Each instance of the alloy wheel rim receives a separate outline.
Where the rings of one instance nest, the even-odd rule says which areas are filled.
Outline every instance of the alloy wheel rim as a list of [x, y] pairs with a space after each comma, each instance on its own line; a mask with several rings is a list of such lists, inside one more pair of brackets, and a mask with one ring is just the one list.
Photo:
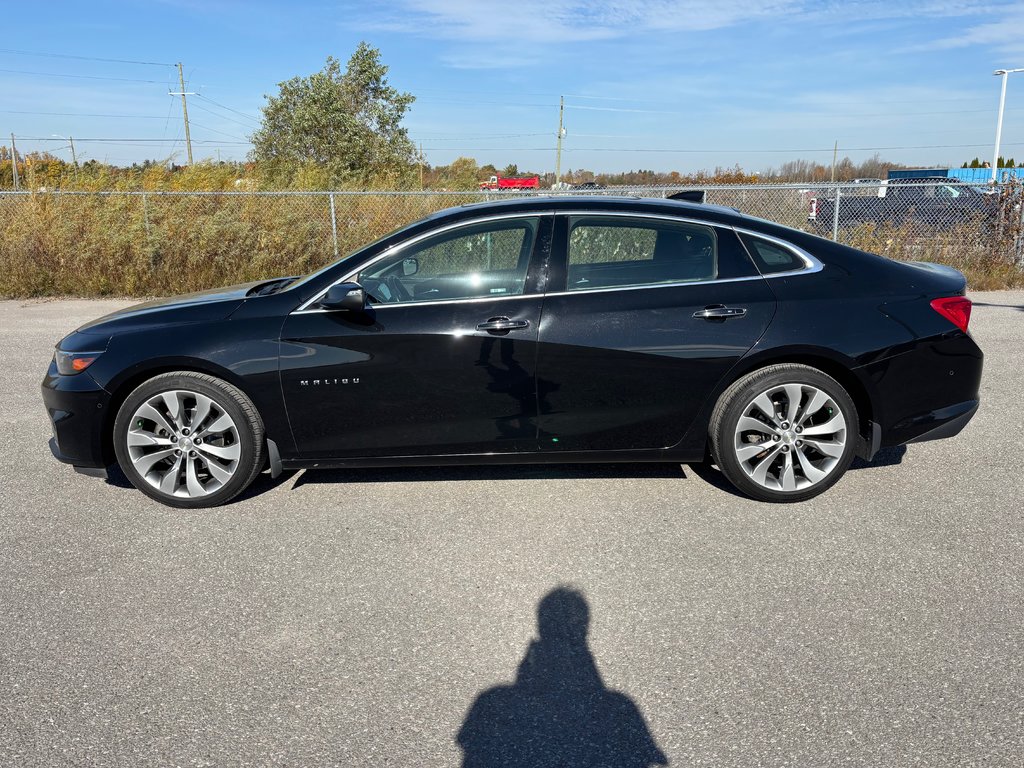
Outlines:
[[188, 498], [205, 497], [221, 489], [237, 472], [241, 455], [241, 445], [237, 427], [233, 419], [221, 405], [208, 396], [190, 390], [170, 390], [151, 396], [134, 411], [126, 437], [127, 452], [137, 473], [151, 486], [166, 495]]
[[787, 383], [770, 388], [753, 398], [744, 409], [735, 429], [733, 447], [735, 456], [746, 475], [759, 485], [769, 490], [788, 492], [804, 490], [820, 483], [836, 468], [847, 446], [847, 427], [845, 415], [834, 399], [822, 389], [803, 383]]

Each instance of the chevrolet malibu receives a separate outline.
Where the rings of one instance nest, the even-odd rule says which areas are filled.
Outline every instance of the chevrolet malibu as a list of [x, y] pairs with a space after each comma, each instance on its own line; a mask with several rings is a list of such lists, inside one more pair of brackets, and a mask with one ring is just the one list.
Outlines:
[[53, 456], [87, 475], [104, 476], [115, 462], [139, 491], [171, 507], [222, 505], [243, 491], [260, 471], [454, 464], [586, 462], [713, 462], [740, 492], [773, 503], [806, 500], [835, 485], [857, 455], [868, 461], [881, 447], [951, 437], [965, 426], [978, 408], [983, 355], [967, 331], [971, 308], [960, 272], [933, 264], [895, 262], [725, 208], [670, 200], [554, 197], [486, 203], [445, 210], [386, 236], [308, 276], [283, 278], [142, 304], [86, 324], [60, 341], [41, 388], [53, 429]]

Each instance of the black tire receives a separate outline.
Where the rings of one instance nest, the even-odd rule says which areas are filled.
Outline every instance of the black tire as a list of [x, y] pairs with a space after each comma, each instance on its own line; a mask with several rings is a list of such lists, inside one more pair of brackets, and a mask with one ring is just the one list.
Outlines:
[[[205, 374], [183, 371], [160, 374], [146, 381], [132, 391], [120, 407], [113, 428], [113, 442], [118, 464], [130, 482], [146, 495], [166, 505], [181, 508], [204, 508], [224, 504], [247, 488], [266, 463], [264, 427], [253, 403], [243, 392], [224, 380]], [[138, 417], [138, 410], [155, 397], [172, 392], [194, 393], [212, 400], [211, 415], [226, 414], [231, 420], [230, 444], [226, 446], [236, 451], [237, 457], [228, 464], [232, 474], [219, 484], [208, 470], [205, 474], [203, 468], [209, 469], [209, 459], [198, 451], [217, 449], [223, 451], [224, 437], [218, 437], [222, 445], [214, 446], [209, 438], [205, 447], [185, 453], [184, 461], [190, 455], [199, 457], [195, 464], [198, 477], [204, 478], [212, 490], [201, 495], [188, 495], [188, 489], [179, 488], [177, 494], [163, 492], [136, 468], [137, 457], [133, 460], [128, 443], [128, 431], [144, 423]], [[173, 465], [175, 457], [169, 457], [155, 466]], [[191, 422], [186, 412], [187, 406], [181, 406], [183, 422]], [[169, 445], [163, 444], [153, 450], [166, 451]], [[201, 424], [196, 424], [196, 436], [201, 434]], [[190, 430], [187, 426], [180, 431], [188, 436]], [[180, 434], [172, 433], [179, 440], [183, 439]], [[155, 422], [145, 422], [158, 429]], [[179, 479], [185, 477], [183, 467]], [[221, 468], [220, 472], [226, 474], [228, 470]], [[177, 442], [171, 448], [178, 450]], [[209, 418], [202, 423], [209, 424]]]
[[[806, 365], [786, 363], [768, 366], [746, 375], [735, 382], [722, 394], [712, 414], [709, 427], [710, 448], [714, 462], [737, 490], [754, 499], [771, 502], [797, 502], [815, 497], [837, 483], [853, 461], [859, 437], [859, 420], [855, 404], [847, 392], [836, 380], [819, 370]], [[822, 392], [828, 399], [811, 415], [798, 410], [797, 425], [805, 415], [809, 419], [799, 430], [795, 424], [784, 430], [777, 421], [772, 427], [772, 417], [761, 417], [762, 410], [755, 408], [755, 399], [788, 385], [800, 385], [803, 399], [793, 398], [806, 409], [811, 409], [814, 389]], [[804, 430], [821, 430], [840, 422], [833, 417], [836, 409], [842, 415], [845, 446], [837, 439], [825, 441], [815, 436], [800, 438]], [[766, 429], [745, 431], [740, 428], [740, 418], [751, 414], [765, 422]], [[753, 478], [762, 461], [769, 461], [765, 483], [778, 482], [779, 487], [769, 487]], [[793, 465], [787, 480], [800, 485], [793, 490], [783, 490], [781, 483], [787, 460]], [[781, 392], [781, 399], [772, 403], [788, 408], [788, 398]], [[754, 452], [744, 461], [737, 453]], [[754, 453], [756, 446], [767, 446], [762, 453]], [[821, 453], [817, 448], [823, 448], [840, 455]], [[766, 436], [773, 442], [760, 442], [760, 436]], [[821, 479], [813, 479], [818, 472], [825, 472]], [[777, 470], [778, 478], [771, 476]]]

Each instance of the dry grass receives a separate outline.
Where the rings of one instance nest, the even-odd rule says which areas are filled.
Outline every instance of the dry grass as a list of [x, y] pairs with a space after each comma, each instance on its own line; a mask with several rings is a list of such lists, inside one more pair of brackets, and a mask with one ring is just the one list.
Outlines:
[[888, 227], [866, 224], [840, 231], [840, 240], [853, 247], [904, 261], [920, 261], [940, 263], [957, 269], [966, 276], [969, 288], [973, 290], [997, 290], [1024, 287], [1024, 271], [1016, 260], [1020, 226], [1001, 228], [982, 222], [976, 222], [949, 229], [928, 232], [912, 224], [905, 224], [899, 227]]
[[[276, 276], [308, 273], [335, 258], [328, 195], [178, 195], [149, 192], [146, 196], [117, 193], [101, 195], [38, 194], [18, 196], [0, 194], [0, 297], [167, 295]], [[998, 226], [980, 223], [926, 235], [909, 224], [896, 229], [864, 225], [841, 231], [841, 240], [855, 247], [900, 259], [937, 261], [964, 271], [973, 290], [1024, 287], [1024, 273], [1013, 260], [1021, 237], [1019, 214], [1006, 217], [1016, 225]], [[482, 199], [476, 195], [344, 195], [335, 195], [339, 253], [344, 254], [394, 229], [442, 208]], [[739, 189], [735, 203], [753, 213], [798, 225], [807, 221], [803, 205], [795, 195], [782, 209]]]
[[[80, 196], [39, 194], [25, 197], [0, 196], [0, 297], [25, 297], [59, 295], [94, 296], [169, 295], [246, 281], [308, 273], [335, 258], [328, 196], [280, 196], [223, 195], [197, 196], [126, 195]], [[336, 196], [339, 254], [345, 254], [386, 233], [452, 203], [452, 198], [352, 196]]]

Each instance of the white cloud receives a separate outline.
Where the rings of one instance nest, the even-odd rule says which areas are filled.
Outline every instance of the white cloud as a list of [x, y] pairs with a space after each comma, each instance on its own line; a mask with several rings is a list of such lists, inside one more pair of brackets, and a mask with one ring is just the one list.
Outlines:
[[619, 41], [642, 46], [645, 36], [697, 34], [715, 30], [738, 28], [755, 23], [777, 23], [791, 29], [813, 28], [818, 35], [864, 23], [886, 23], [918, 19], [956, 19], [966, 33], [925, 45], [932, 49], [988, 44], [1011, 54], [1024, 47], [1024, 38], [1016, 31], [1023, 27], [1019, 5], [984, 0], [872, 0], [759, 0], [550, 0], [397, 0], [385, 7], [364, 7], [348, 17], [347, 25], [437, 40], [437, 58], [448, 66], [461, 69], [495, 69], [528, 67], [552, 62], [552, 56], [591, 56], [604, 41]]
[[[949, 50], [970, 47], [983, 47], [1004, 55], [1024, 57], [1024, 8], [1017, 6], [1010, 8], [995, 9], [994, 20], [968, 27], [952, 35], [915, 46], [910, 50], [919, 51]], [[1007, 66], [1013, 67], [1023, 65], [1011, 63]]]
[[1015, 5], [997, 5], [976, 0], [956, 2], [942, 0], [843, 2], [824, 0], [670, 0], [520, 0], [516, 3], [498, 0], [396, 0], [389, 11], [375, 11], [367, 21], [374, 26], [391, 31], [498, 46], [502, 52], [524, 51], [529, 44], [560, 44], [583, 43], [653, 32], [703, 31], [726, 28], [767, 19], [777, 19], [786, 25], [801, 22], [829, 23], [914, 18], [967, 18], [1011, 12]]
[[730, 26], [745, 21], [784, 14], [797, 10], [807, 0], [770, 0], [755, 6], [743, 0], [697, 0], [683, 3], [673, 0], [612, 0], [608, 2], [593, 2], [589, 0], [521, 0], [517, 2], [502, 2], [495, 0], [398, 0], [395, 10], [376, 17], [375, 25], [389, 30], [480, 43], [499, 44], [503, 50], [514, 51], [518, 45], [578, 43], [617, 38], [651, 30], [708, 30]]

